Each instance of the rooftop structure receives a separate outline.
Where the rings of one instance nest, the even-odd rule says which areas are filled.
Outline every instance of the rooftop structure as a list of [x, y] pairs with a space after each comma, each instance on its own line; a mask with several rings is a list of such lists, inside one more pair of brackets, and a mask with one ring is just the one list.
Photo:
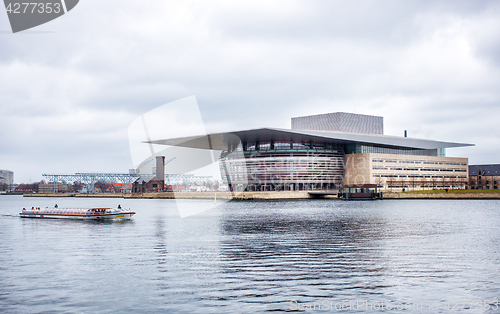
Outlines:
[[298, 130], [329, 131], [338, 132], [362, 133], [364, 134], [383, 134], [383, 117], [357, 114], [340, 112], [334, 112], [336, 113], [331, 113], [307, 116], [292, 118], [291, 121], [291, 130]]

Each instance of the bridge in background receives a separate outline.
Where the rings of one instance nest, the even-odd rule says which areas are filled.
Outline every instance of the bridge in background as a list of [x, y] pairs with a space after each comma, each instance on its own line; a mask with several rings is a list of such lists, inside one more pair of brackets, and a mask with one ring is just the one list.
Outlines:
[[[152, 174], [140, 174], [142, 175], [131, 173], [127, 174], [113, 173], [77, 173], [73, 174], [42, 174], [43, 177], [47, 178], [49, 183], [54, 183], [54, 192], [58, 193], [58, 187], [57, 183], [62, 182], [81, 182], [87, 184], [89, 190], [93, 191], [95, 183], [102, 181], [110, 183], [120, 183], [129, 184], [134, 182], [140, 178], [148, 180], [155, 176]], [[211, 179], [211, 176], [196, 176], [193, 174], [165, 174], [165, 182], [167, 185], [182, 184], [192, 184], [196, 182], [205, 182]]]

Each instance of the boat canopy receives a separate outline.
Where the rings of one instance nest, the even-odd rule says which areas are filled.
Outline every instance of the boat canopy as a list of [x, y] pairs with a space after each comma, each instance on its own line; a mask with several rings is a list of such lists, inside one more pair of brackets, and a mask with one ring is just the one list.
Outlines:
[[103, 213], [107, 211], [111, 211], [111, 208], [40, 208], [42, 209], [28, 210], [23, 210], [23, 213], [30, 213], [51, 214], [86, 214]]

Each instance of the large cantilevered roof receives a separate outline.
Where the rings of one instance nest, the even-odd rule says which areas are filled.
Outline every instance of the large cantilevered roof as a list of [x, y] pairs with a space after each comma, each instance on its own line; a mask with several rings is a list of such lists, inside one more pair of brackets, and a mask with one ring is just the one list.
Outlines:
[[230, 142], [234, 143], [240, 141], [268, 141], [272, 140], [277, 141], [290, 141], [291, 138], [295, 141], [320, 141], [329, 143], [362, 144], [391, 148], [414, 149], [433, 149], [474, 146], [474, 144], [457, 143], [413, 138], [392, 136], [376, 134], [367, 134], [340, 132], [312, 131], [304, 130], [296, 130], [273, 128], [262, 128], [258, 129], [254, 129], [194, 136], [189, 137], [165, 139], [148, 141], [147, 143], [203, 149], [226, 150]]

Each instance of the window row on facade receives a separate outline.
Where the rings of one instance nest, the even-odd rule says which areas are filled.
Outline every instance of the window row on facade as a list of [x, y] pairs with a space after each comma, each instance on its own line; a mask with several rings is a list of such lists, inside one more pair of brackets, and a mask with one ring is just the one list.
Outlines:
[[448, 162], [428, 161], [423, 161], [407, 160], [387, 159], [388, 160], [380, 159], [373, 159], [373, 162], [377, 162], [396, 163], [406, 163], [415, 164], [444, 165], [455, 165], [464, 166], [468, 165], [466, 163], [456, 162]]
[[422, 149], [400, 148], [396, 148], [382, 147], [373, 145], [359, 144], [345, 144], [345, 154], [358, 154], [375, 153], [380, 154], [403, 155], [426, 156], [438, 156], [440, 157], [445, 156], [445, 149]]
[[295, 141], [292, 139], [288, 141], [264, 141], [242, 142], [242, 147], [243, 151], [254, 151], [277, 150], [304, 149], [323, 150], [327, 150], [340, 149], [344, 150], [340, 144], [332, 143], [327, 143], [319, 141]]
[[467, 176], [460, 175], [462, 176], [434, 176], [414, 175], [402, 175], [386, 174], [388, 175], [382, 174], [373, 174], [373, 177], [378, 178], [424, 178], [458, 178], [465, 179], [468, 177]]
[[438, 168], [399, 168], [379, 167], [372, 167], [373, 170], [381, 170], [400, 171], [421, 171], [440, 172], [467, 172], [467, 169], [457, 168], [448, 169]]

